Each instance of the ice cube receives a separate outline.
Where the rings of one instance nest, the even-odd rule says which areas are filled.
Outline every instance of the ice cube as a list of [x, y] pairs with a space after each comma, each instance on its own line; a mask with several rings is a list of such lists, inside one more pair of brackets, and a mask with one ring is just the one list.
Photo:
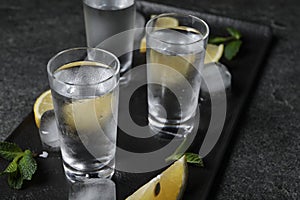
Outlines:
[[41, 120], [40, 127], [39, 131], [42, 144], [44, 148], [45, 149], [53, 151], [59, 150], [59, 132], [56, 124], [55, 115], [53, 110], [49, 110], [51, 111], [47, 111], [42, 115]]
[[49, 152], [44, 151], [38, 156], [42, 158], [47, 158], [49, 154], [47, 153]]
[[69, 192], [69, 200], [83, 200], [81, 199], [88, 200], [116, 200], [116, 193], [115, 184], [112, 180], [108, 179], [92, 179], [86, 182], [76, 182], [70, 185]]
[[206, 84], [202, 83], [201, 88], [202, 92], [210, 93], [212, 94], [217, 93], [224, 89], [226, 90], [230, 88], [231, 86], [231, 75], [226, 66], [220, 63], [207, 63], [209, 64], [205, 64], [205, 65], [202, 72], [202, 76], [205, 83]]

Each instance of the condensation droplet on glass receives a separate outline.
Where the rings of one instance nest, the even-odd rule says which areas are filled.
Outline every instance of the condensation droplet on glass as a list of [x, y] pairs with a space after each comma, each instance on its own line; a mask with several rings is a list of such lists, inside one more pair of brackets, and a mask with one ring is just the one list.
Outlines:
[[67, 93], [71, 94], [74, 93], [74, 87], [71, 87], [67, 89]]

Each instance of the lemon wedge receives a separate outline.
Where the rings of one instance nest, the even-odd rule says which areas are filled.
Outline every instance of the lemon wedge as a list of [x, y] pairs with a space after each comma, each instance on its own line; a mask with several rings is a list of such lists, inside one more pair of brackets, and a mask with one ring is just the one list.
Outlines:
[[140, 46], [140, 53], [145, 53], [146, 51], [146, 37], [145, 36], [141, 39]]
[[33, 110], [34, 112], [34, 116], [36, 125], [39, 129], [40, 125], [40, 121], [43, 114], [44, 113], [49, 110], [53, 110], [54, 109], [53, 106], [51, 91], [52, 90], [48, 90], [44, 92], [36, 99], [36, 100], [34, 104]]
[[195, 63], [196, 58], [194, 54], [188, 54], [179, 56], [169, 55], [163, 54], [153, 49], [150, 49], [150, 63], [152, 63], [147, 69], [152, 81], [161, 83], [162, 82], [166, 83], [167, 84], [178, 84], [178, 81], [182, 79], [183, 77], [181, 76], [187, 77], [193, 68], [192, 64]]
[[[158, 18], [155, 23], [155, 30], [157, 30], [167, 28], [177, 27], [179, 26], [179, 22], [176, 18], [170, 17], [160, 17], [162, 18]], [[141, 41], [140, 44], [140, 53], [145, 53], [146, 51], [146, 37], [144, 36]], [[157, 15], [151, 15], [151, 18], [155, 17]]]
[[218, 62], [221, 57], [222, 57], [224, 49], [224, 45], [223, 44], [217, 45], [212, 44], [208, 44], [206, 49], [206, 53], [204, 62], [205, 64], [213, 62]]
[[99, 125], [101, 126], [108, 118], [113, 117], [112, 115], [113, 111], [112, 102], [115, 98], [113, 98], [112, 92], [107, 94], [96, 98], [90, 99], [74, 100], [70, 103], [65, 105], [64, 106], [62, 111], [64, 116], [63, 117], [65, 123], [73, 129], [79, 131], [84, 131], [88, 130], [93, 131], [99, 129]]
[[130, 196], [125, 199], [127, 200], [175, 200], [180, 199], [183, 193], [186, 184], [187, 176], [187, 167], [185, 155], [177, 161], [168, 168], [161, 174], [151, 180], [140, 188]]
[[170, 28], [179, 26], [179, 22], [176, 18], [170, 17], [160, 17], [162, 18], [158, 18], [155, 23], [155, 27], [164, 28]]

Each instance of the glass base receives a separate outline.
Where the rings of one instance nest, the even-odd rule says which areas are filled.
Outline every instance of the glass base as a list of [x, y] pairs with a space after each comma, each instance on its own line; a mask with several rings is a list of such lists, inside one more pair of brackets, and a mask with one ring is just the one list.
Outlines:
[[193, 131], [194, 127], [194, 117], [193, 117], [190, 119], [183, 122], [177, 123], [168, 123], [166, 119], [165, 122], [158, 121], [157, 119], [150, 115], [148, 117], [149, 125], [150, 129], [156, 134], [160, 135], [162, 137], [167, 137], [165, 138], [174, 137], [186, 137], [186, 135], [191, 133]]
[[106, 166], [100, 168], [100, 169], [87, 172], [88, 171], [79, 171], [73, 168], [66, 163], [64, 161], [63, 165], [66, 177], [71, 182], [85, 182], [96, 178], [109, 179], [113, 176], [114, 172], [114, 169], [110, 167]]

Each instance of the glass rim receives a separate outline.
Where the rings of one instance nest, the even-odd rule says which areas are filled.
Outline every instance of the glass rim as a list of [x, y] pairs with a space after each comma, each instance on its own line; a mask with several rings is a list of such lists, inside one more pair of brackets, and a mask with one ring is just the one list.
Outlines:
[[[59, 52], [52, 57], [50, 59], [47, 64], [47, 70], [48, 76], [52, 78], [52, 80], [54, 80], [62, 84], [73, 86], [93, 86], [98, 85], [107, 81], [108, 81], [114, 77], [118, 76], [118, 75], [120, 71], [120, 62], [118, 58], [112, 53], [106, 50], [98, 48], [88, 47], [76, 47], [74, 48], [70, 48]], [[105, 79], [95, 83], [91, 84], [74, 84], [60, 80], [55, 77], [53, 72], [51, 72], [51, 63], [61, 55], [73, 51], [77, 51], [80, 50], [87, 50], [85, 51], [92, 50], [97, 51], [110, 55], [117, 63], [116, 69], [113, 71], [115, 71], [112, 75]], [[104, 64], [99, 61], [92, 61], [94, 62], [98, 62], [102, 64]], [[68, 64], [67, 62], [66, 64]], [[109, 66], [108, 64], [107, 66]], [[111, 69], [113, 69], [112, 67]]]
[[[164, 14], [160, 14], [152, 18], [147, 22], [145, 28], [146, 26], [146, 34], [149, 35], [152, 31], [149, 30], [149, 28], [154, 28], [154, 26], [150, 26], [150, 23], [159, 18], [164, 17], [170, 17], [174, 16], [185, 17], [189, 17], [196, 20], [196, 21], [200, 22], [205, 25], [206, 30], [207, 30], [205, 34], [202, 38], [192, 42], [183, 45], [190, 45], [204, 40], [208, 38], [209, 32], [210, 31], [209, 28], [208, 24], [203, 20], [200, 18], [190, 14], [171, 13], [162, 13]], [[173, 43], [164, 41], [159, 38], [155, 37], [152, 37], [164, 43], [174, 45], [182, 45], [184, 44]], [[169, 27], [165, 29], [169, 29], [171, 27]]]

